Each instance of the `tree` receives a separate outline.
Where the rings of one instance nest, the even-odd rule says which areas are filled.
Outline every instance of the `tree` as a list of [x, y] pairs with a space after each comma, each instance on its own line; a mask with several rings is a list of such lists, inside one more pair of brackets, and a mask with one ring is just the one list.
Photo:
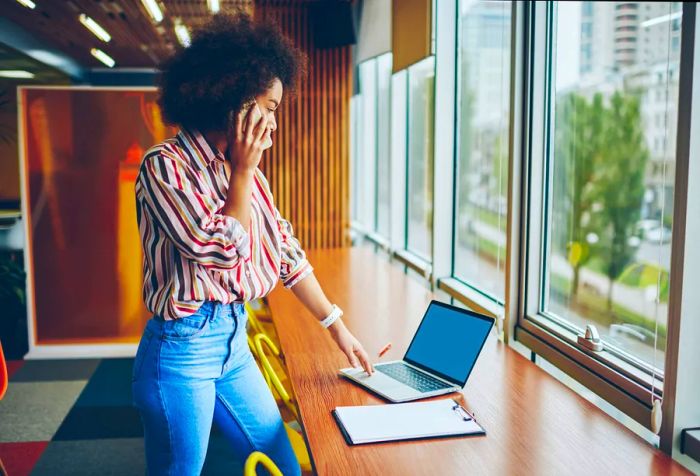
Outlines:
[[470, 89], [465, 75], [463, 75], [460, 101], [459, 106], [459, 153], [458, 180], [459, 204], [465, 204], [469, 203], [469, 194], [472, 190], [470, 181], [470, 177], [473, 173], [474, 164], [472, 162], [473, 132], [474, 98], [474, 92]]
[[[508, 136], [507, 138], [508, 129], [504, 130], [498, 130], [496, 136], [493, 141], [492, 156], [492, 175], [494, 178], [492, 185], [493, 193], [500, 199], [501, 197], [506, 198], [508, 194], [508, 151]], [[500, 208], [498, 212], [500, 215]]]
[[599, 204], [593, 221], [599, 229], [599, 241], [596, 245], [595, 254], [604, 262], [604, 270], [609, 280], [607, 303], [609, 312], [612, 308], [613, 283], [634, 258], [636, 249], [630, 242], [641, 213], [641, 206], [644, 194], [644, 176], [649, 153], [644, 140], [639, 97], [617, 91], [612, 97], [604, 118], [603, 152], [597, 165], [594, 188], [596, 200]]
[[605, 109], [602, 96], [597, 93], [590, 103], [583, 97], [575, 93], [571, 93], [557, 100], [555, 135], [554, 145], [555, 151], [553, 190], [554, 200], [563, 202], [553, 208], [555, 215], [553, 219], [565, 226], [554, 226], [553, 230], [559, 230], [558, 242], [568, 249], [569, 261], [573, 269], [573, 276], [570, 295], [575, 299], [578, 293], [580, 269], [589, 261], [591, 255], [587, 237], [591, 230], [591, 215], [595, 197], [593, 184], [596, 165], [603, 153], [603, 139]]

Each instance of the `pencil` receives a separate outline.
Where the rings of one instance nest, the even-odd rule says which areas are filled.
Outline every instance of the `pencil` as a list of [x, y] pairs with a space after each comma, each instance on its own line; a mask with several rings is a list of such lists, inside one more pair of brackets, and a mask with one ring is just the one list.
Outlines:
[[380, 358], [389, 350], [390, 350], [392, 345], [391, 342], [388, 342], [379, 352], [378, 357]]

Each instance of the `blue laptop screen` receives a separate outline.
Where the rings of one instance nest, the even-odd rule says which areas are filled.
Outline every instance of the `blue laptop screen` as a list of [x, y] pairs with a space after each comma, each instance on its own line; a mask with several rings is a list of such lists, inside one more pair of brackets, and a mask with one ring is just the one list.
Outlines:
[[404, 358], [405, 360], [429, 370], [464, 384], [469, 376], [484, 343], [492, 326], [493, 320], [475, 314], [471, 312], [446, 306], [439, 303], [432, 302]]

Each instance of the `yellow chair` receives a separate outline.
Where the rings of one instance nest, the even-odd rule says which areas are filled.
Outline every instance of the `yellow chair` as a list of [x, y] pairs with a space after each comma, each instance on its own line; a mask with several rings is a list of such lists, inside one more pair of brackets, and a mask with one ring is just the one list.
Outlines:
[[254, 336], [253, 341], [255, 350], [254, 352], [261, 366], [263, 374], [273, 395], [277, 393], [286, 407], [297, 420], [293, 422], [284, 422], [285, 429], [300, 466], [303, 471], [311, 471], [311, 465], [308, 450], [301, 434], [294, 427], [298, 427], [298, 410], [291, 396], [284, 386], [281, 380], [271, 364], [263, 346], [263, 343], [270, 350], [275, 357], [279, 357], [279, 350], [267, 335], [260, 333]]
[[245, 306], [246, 313], [248, 317], [248, 322], [253, 333], [254, 334], [262, 333], [266, 333], [266, 332], [261, 323], [257, 317], [257, 313], [256, 312], [249, 303], [246, 303]]
[[256, 314], [259, 320], [266, 322], [271, 322], [271, 311], [267, 302], [267, 299], [264, 297], [253, 301], [249, 302], [250, 306]]
[[272, 324], [271, 320], [266, 320], [264, 325], [260, 317], [262, 315], [252, 307], [250, 303], [246, 303], [245, 307], [248, 318], [249, 326], [249, 330], [254, 335], [260, 333], [267, 335], [277, 346], [279, 343], [274, 325]]
[[253, 356], [261, 370], [264, 378], [268, 387], [269, 387], [272, 393], [272, 384], [269, 377], [267, 372], [265, 372], [260, 361], [259, 355], [254, 343], [253, 339], [249, 333], [247, 336], [247, 342], [250, 350]]
[[256, 468], [259, 463], [269, 472], [271, 476], [283, 476], [280, 470], [268, 456], [261, 452], [257, 451], [251, 453], [247, 459], [244, 466], [244, 476], [257, 476]]
[[271, 385], [271, 389], [277, 393], [285, 405], [295, 417], [298, 421], [298, 411], [292, 398], [283, 385], [277, 373], [273, 367], [263, 346], [263, 343], [279, 361], [279, 351], [276, 345], [268, 336], [263, 333], [259, 333], [254, 336], [253, 340], [257, 356], [262, 367], [267, 382]]
[[296, 456], [302, 471], [307, 472], [311, 472], [311, 462], [306, 444], [301, 434], [293, 429], [286, 421], [284, 425], [293, 450]]
[[[281, 348], [273, 325], [270, 319], [266, 320], [267, 324], [264, 324], [260, 319], [260, 310], [254, 308], [253, 304], [257, 303], [259, 308], [264, 308], [266, 305], [263, 300], [259, 300], [246, 302], [245, 307], [249, 324], [248, 329], [249, 347], [260, 365], [261, 361], [257, 358], [257, 352], [250, 340], [257, 334], [264, 334], [273, 342], [276, 348]], [[284, 361], [283, 355], [277, 352], [276, 357], [272, 364], [277, 374], [283, 376], [287, 373]], [[275, 394], [270, 381], [269, 373], [262, 371], [267, 384]]]

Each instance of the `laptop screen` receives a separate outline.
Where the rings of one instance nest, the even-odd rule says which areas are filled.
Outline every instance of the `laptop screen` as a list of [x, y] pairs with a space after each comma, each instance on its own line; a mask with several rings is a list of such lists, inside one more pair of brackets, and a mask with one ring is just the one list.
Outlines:
[[480, 314], [435, 301], [432, 301], [406, 353], [404, 360], [412, 364], [453, 381], [460, 382], [463, 386], [471, 372], [493, 324], [494, 320]]

